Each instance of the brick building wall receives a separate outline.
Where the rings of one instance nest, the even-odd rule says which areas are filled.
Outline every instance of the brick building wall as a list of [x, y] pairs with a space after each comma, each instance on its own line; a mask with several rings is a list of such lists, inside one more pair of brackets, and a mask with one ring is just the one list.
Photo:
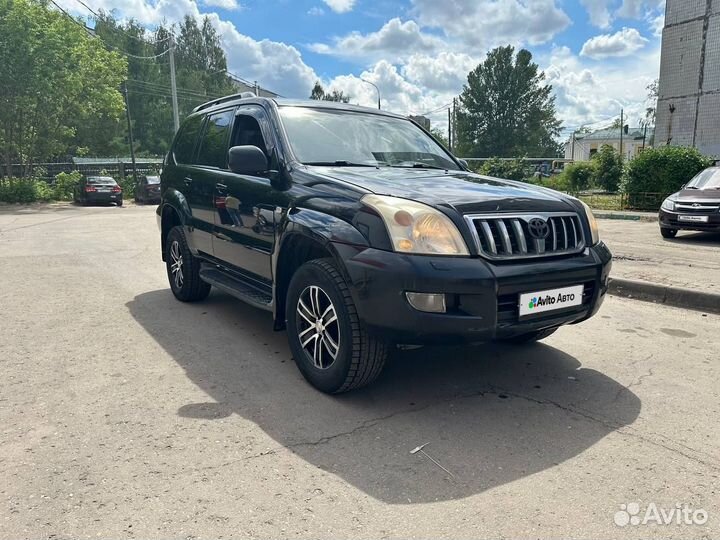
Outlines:
[[666, 7], [665, 27], [663, 31], [656, 125], [655, 146], [666, 144], [695, 146], [703, 153], [720, 157], [720, 0], [667, 0]]

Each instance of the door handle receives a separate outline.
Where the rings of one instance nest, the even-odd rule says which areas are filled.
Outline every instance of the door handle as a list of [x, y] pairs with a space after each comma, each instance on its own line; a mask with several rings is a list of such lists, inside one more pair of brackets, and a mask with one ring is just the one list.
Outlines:
[[189, 177], [185, 177], [184, 179], [184, 183], [188, 186], [192, 185], [193, 179]]
[[216, 183], [215, 187], [218, 192], [226, 192], [228, 188], [227, 187], [227, 186], [221, 183]]

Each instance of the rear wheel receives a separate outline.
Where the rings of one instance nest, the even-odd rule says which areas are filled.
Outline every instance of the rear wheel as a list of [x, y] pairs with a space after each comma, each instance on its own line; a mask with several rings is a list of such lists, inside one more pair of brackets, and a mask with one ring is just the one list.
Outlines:
[[669, 238], [667, 239], [675, 238], [678, 232], [679, 231], [675, 229], [661, 228], [660, 231], [663, 238]]
[[177, 299], [184, 302], [191, 302], [205, 299], [208, 295], [211, 288], [210, 284], [202, 281], [199, 275], [200, 261], [192, 255], [186, 241], [182, 226], [175, 226], [170, 230], [166, 243], [166, 266], [171, 289]]
[[386, 344], [370, 335], [360, 321], [347, 285], [331, 259], [320, 259], [305, 263], [295, 273], [289, 286], [286, 308], [287, 329], [289, 344], [297, 365], [304, 377], [317, 389], [327, 393], [341, 393], [366, 385], [375, 380], [382, 370], [387, 354]]
[[556, 332], [558, 328], [550, 328], [552, 329], [547, 329], [529, 333], [502, 340], [503, 341], [508, 343], [519, 344], [526, 344], [533, 343], [546, 338], [550, 336]]
[[118, 207], [122, 207], [123, 205], [123, 201], [121, 200], [117, 202], [116, 201], [116, 206]]

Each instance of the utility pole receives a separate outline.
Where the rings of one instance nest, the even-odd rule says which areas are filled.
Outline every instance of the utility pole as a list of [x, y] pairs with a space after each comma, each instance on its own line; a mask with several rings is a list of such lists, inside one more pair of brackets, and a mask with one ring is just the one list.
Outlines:
[[646, 121], [644, 126], [643, 137], [642, 150], [646, 149], [645, 148], [647, 131], [648, 122]]
[[128, 135], [130, 150], [131, 158], [133, 169], [133, 175], [134, 183], [136, 186], [138, 182], [137, 177], [136, 164], [134, 146], [132, 127], [131, 118], [128, 95], [127, 83], [125, 82], [123, 86], [125, 100], [126, 110], [126, 114], [128, 131]]
[[621, 109], [620, 124], [620, 144], [619, 153], [622, 160], [623, 158], [623, 144], [624, 122], [624, 111], [625, 110]]
[[170, 66], [171, 88], [172, 102], [173, 110], [174, 132], [178, 131], [180, 127], [177, 95], [176, 76], [175, 62], [174, 57], [174, 49], [175, 45], [174, 36], [171, 32], [169, 43], [169, 60]]
[[448, 108], [448, 143], [449, 149], [452, 154], [453, 151], [452, 127], [451, 116], [451, 110], [452, 109]]
[[254, 90], [256, 97], [259, 96], [259, 86], [257, 81], [254, 81]]
[[575, 131], [572, 132], [571, 141], [571, 154], [570, 159], [574, 162], [575, 151], [575, 147], [576, 133]]
[[453, 98], [452, 121], [452, 130], [453, 140], [454, 146], [457, 146], [457, 98]]

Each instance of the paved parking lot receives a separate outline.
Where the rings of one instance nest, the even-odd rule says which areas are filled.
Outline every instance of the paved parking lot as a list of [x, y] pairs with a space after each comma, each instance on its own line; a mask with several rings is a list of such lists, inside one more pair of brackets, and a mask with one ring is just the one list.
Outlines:
[[[0, 538], [178, 537], [189, 538], [238, 537], [466, 537], [710, 538], [720, 536], [720, 367], [718, 356], [720, 317], [610, 297], [596, 319], [561, 330], [542, 345], [520, 348], [498, 345], [396, 352], [375, 386], [336, 398], [319, 394], [305, 383], [293, 364], [283, 333], [273, 333], [269, 315], [215, 292], [202, 304], [186, 305], [174, 301], [167, 287], [152, 207], [82, 208], [61, 206], [40, 210], [0, 209], [0, 429]], [[708, 512], [706, 524], [620, 525], [623, 506], [635, 502], [643, 515], [651, 503], [668, 512], [679, 504]], [[426, 442], [426, 452], [449, 472], [412, 449]]]

